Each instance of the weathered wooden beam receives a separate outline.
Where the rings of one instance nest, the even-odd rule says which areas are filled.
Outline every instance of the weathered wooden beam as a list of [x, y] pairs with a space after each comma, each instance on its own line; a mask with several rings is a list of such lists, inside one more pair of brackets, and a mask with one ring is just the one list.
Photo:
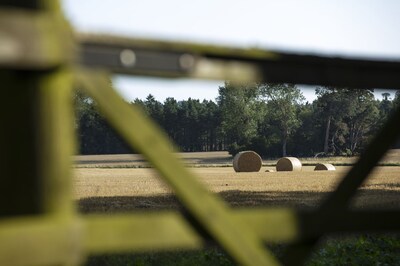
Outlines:
[[240, 48], [205, 45], [193, 43], [171, 42], [155, 40], [131, 39], [112, 36], [86, 35], [77, 35], [80, 46], [80, 63], [86, 66], [102, 68], [112, 72], [122, 74], [213, 79], [230, 80], [241, 82], [277, 82], [359, 88], [400, 88], [400, 58], [396, 60], [390, 60], [330, 57], [323, 55], [292, 54], [277, 51], [258, 49], [244, 49]]
[[201, 249], [204, 245], [202, 238], [180, 214], [175, 212], [158, 211], [158, 212], [133, 213], [129, 214], [97, 215], [86, 215], [82, 217], [84, 222], [85, 229], [84, 236], [83, 247], [88, 254], [111, 253], [152, 251], [157, 250], [182, 250]]
[[[202, 235], [197, 231], [192, 228], [192, 224], [183, 216], [180, 213], [172, 211], [160, 211], [158, 212], [148, 212], [125, 214], [103, 215], [99, 214], [82, 216], [85, 230], [84, 243], [84, 248], [89, 254], [129, 251], [167, 250], [182, 249], [200, 249], [204, 247], [205, 243]], [[289, 209], [234, 209], [231, 214], [236, 218], [243, 221], [246, 225], [254, 230], [265, 242], [280, 243], [294, 240], [299, 233], [299, 222], [295, 213]]]
[[50, 215], [43, 215], [39, 216], [26, 216], [18, 218], [9, 218], [0, 220], [0, 265], [17, 266], [57, 265], [80, 265], [82, 262], [82, 255], [83, 229], [82, 224], [79, 219], [66, 219]]
[[49, 71], [67, 62], [71, 63], [74, 59], [74, 43], [72, 39], [72, 31], [62, 16], [57, 13], [19, 9], [0, 9], [0, 69], [28, 71]]
[[[153, 250], [172, 250], [176, 249], [187, 250], [204, 248], [206, 244], [203, 238], [180, 213], [173, 211], [163, 211], [161, 212], [149, 212], [125, 214], [103, 215], [99, 214], [93, 215], [86, 215], [82, 217], [85, 230], [84, 243], [84, 248], [89, 254], [129, 251], [139, 252]], [[273, 209], [268, 208], [246, 209], [232, 209], [234, 218], [242, 221], [251, 228], [267, 243], [286, 243], [295, 242], [301, 238], [298, 237], [312, 238], [323, 234], [355, 232], [386, 232], [399, 231], [400, 215], [397, 211], [360, 211], [344, 212], [340, 215], [331, 217], [332, 222], [321, 226], [318, 222], [319, 217], [311, 212], [295, 212], [290, 209], [281, 208]]]
[[[73, 80], [71, 68], [72, 47], [61, 43], [72, 44], [71, 36], [64, 34], [70, 30], [61, 13], [58, 1], [43, 0], [35, 1], [18, 2], [10, 8], [0, 9], [0, 77], [3, 88], [1, 92], [3, 101], [0, 108], [0, 122], [3, 128], [0, 132], [0, 166], [2, 170], [2, 183], [0, 190], [0, 265], [73, 265], [81, 262], [82, 253], [78, 231], [75, 226], [79, 221], [72, 221], [76, 214], [72, 196], [71, 158], [75, 151], [74, 127], [72, 99]], [[0, 2], [1, 7], [7, 6], [7, 2]]]
[[[86, 215], [69, 219], [60, 219], [55, 216], [46, 215], [39, 217], [8, 218], [0, 220], [0, 263], [10, 265], [35, 265], [42, 264], [47, 265], [60, 261], [81, 261], [80, 253], [90, 254], [131, 252], [187, 250], [200, 249], [204, 248], [206, 243], [203, 238], [187, 219], [179, 213], [174, 211], [158, 211], [156, 212], [139, 212], [127, 214], [96, 214]], [[291, 209], [279, 208], [267, 208], [245, 209], [232, 209], [232, 215], [254, 230], [265, 243], [285, 243], [296, 242], [299, 238], [299, 233], [303, 237], [312, 238], [321, 234], [355, 232], [390, 232], [399, 230], [400, 216], [397, 211], [347, 211], [331, 218], [331, 222], [322, 226], [318, 223], [318, 219], [313, 212], [295, 212]], [[300, 263], [301, 256], [292, 260]]]

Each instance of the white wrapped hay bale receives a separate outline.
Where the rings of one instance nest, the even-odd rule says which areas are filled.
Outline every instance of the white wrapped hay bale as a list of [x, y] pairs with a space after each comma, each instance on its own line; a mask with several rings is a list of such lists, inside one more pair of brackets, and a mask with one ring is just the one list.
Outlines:
[[334, 171], [336, 170], [335, 166], [331, 165], [333, 164], [323, 163], [318, 163], [314, 169], [314, 171]]
[[276, 170], [279, 171], [301, 171], [302, 167], [302, 164], [299, 159], [298, 159], [294, 157], [284, 157], [279, 159], [276, 165]]
[[252, 151], [242, 151], [235, 155], [235, 156], [233, 160], [233, 167], [236, 172], [258, 172], [261, 168], [262, 164], [262, 160], [261, 158], [256, 152]]

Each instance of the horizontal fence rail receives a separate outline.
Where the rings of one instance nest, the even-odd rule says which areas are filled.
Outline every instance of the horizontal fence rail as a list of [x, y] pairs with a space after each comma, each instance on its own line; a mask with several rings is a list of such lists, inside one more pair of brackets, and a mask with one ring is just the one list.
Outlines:
[[[63, 17], [58, 1], [49, 0], [11, 1], [0, 1], [0, 78], [6, 87], [2, 94], [6, 100], [1, 106], [0, 123], [8, 127], [0, 132], [0, 165], [6, 174], [0, 192], [0, 265], [80, 265], [90, 254], [187, 249], [201, 249], [211, 243], [220, 245], [239, 265], [276, 265], [281, 264], [263, 244], [268, 243], [288, 243], [289, 247], [283, 260], [286, 265], [302, 264], [322, 235], [330, 233], [373, 231], [400, 231], [400, 212], [380, 210], [356, 211], [348, 209], [348, 203], [361, 183], [366, 180], [373, 167], [399, 135], [400, 109], [392, 116], [352, 170], [347, 174], [334, 193], [315, 211], [303, 212], [285, 208], [235, 209], [228, 206], [219, 196], [208, 191], [172, 152], [172, 147], [163, 131], [138, 108], [128, 105], [112, 88], [108, 75], [117, 74], [230, 80], [238, 82], [280, 82], [353, 88], [400, 88], [400, 60], [378, 60], [294, 54], [258, 49], [247, 49], [200, 44], [124, 38], [104, 35], [74, 34]], [[73, 87], [79, 85], [97, 102], [101, 112], [131, 147], [139, 151], [151, 162], [174, 191], [185, 209], [182, 213], [171, 211], [106, 215], [78, 215], [72, 199], [71, 156], [74, 152], [75, 142], [71, 95]], [[16, 126], [13, 122], [16, 116], [21, 123]]]
[[362, 88], [400, 88], [400, 58], [396, 61], [373, 59], [363, 59], [332, 57], [319, 55], [291, 54], [272, 50], [254, 49], [245, 49], [230, 47], [204, 45], [192, 43], [170, 42], [155, 40], [131, 39], [112, 36], [92, 35], [82, 35], [76, 35], [80, 45], [80, 63], [86, 66], [105, 68], [113, 73], [173, 77], [203, 78], [238, 81], [242, 82], [279, 82], [302, 84]]

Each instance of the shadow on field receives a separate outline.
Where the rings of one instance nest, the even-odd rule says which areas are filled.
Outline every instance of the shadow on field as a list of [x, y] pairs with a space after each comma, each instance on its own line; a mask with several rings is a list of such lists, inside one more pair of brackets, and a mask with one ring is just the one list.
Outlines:
[[[296, 192], [267, 191], [261, 192], [251, 192], [245, 191], [234, 190], [218, 193], [231, 207], [290, 207], [302, 210], [308, 210], [316, 208], [329, 194], [328, 192], [304, 192], [300, 191]], [[103, 197], [92, 197], [79, 200], [78, 203], [80, 212], [84, 213], [103, 212], [127, 212], [137, 210], [153, 210], [180, 209], [183, 207], [174, 195], [160, 195], [158, 196], [125, 196]], [[375, 189], [359, 190], [351, 206], [357, 209], [400, 209], [400, 192], [387, 190]]]

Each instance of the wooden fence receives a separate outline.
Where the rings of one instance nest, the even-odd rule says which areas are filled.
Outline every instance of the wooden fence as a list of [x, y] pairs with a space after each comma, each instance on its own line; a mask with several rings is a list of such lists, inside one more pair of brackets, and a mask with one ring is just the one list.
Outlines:
[[[334, 232], [400, 230], [400, 211], [352, 211], [348, 209], [349, 201], [376, 164], [400, 134], [400, 109], [392, 116], [338, 187], [316, 211], [302, 212], [290, 208], [272, 209], [231, 209], [218, 195], [211, 193], [196, 180], [193, 175], [171, 152], [171, 145], [164, 133], [137, 108], [130, 106], [116, 94], [110, 85], [108, 76], [113, 73], [159, 76], [228, 79], [242, 82], [253, 81], [284, 82], [368, 88], [400, 88], [400, 62], [361, 60], [287, 54], [271, 51], [238, 49], [194, 44], [128, 39], [115, 37], [74, 34], [64, 18], [57, 0], [1, 0], [0, 5], [0, 78], [2, 83], [0, 113], [0, 167], [1, 171], [0, 200], [0, 265], [79, 265], [91, 254], [184, 249], [202, 249], [210, 239], [223, 248], [239, 265], [300, 265], [321, 236]], [[80, 86], [98, 103], [100, 110], [110, 123], [132, 148], [140, 152], [151, 162], [174, 191], [186, 210], [184, 214], [168, 211], [107, 215], [83, 215], [78, 213], [72, 199], [71, 158], [76, 148], [71, 94], [75, 86]], [[275, 242], [286, 242], [289, 246], [283, 262], [277, 260], [264, 244]]]

